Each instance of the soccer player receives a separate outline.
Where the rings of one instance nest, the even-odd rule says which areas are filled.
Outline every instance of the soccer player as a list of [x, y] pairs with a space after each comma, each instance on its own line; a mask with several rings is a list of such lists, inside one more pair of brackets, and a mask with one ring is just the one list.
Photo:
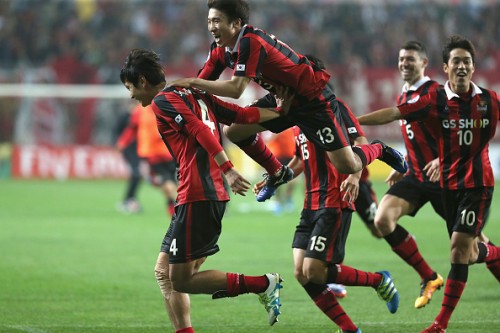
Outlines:
[[[359, 192], [359, 182], [361, 171], [350, 175], [340, 174], [329, 160], [325, 151], [310, 141], [297, 125], [294, 129], [296, 148], [296, 154], [288, 165], [294, 172], [294, 178], [303, 172], [305, 176], [305, 195], [304, 204], [299, 225], [297, 226], [293, 242], [294, 270], [297, 279], [320, 310], [340, 327], [339, 333], [362, 332], [352, 321], [337, 301], [339, 291], [332, 290], [329, 285], [370, 286], [375, 288], [380, 297], [386, 301], [390, 312], [395, 314], [399, 305], [399, 295], [388, 271], [373, 273], [361, 271], [342, 264], [344, 258], [345, 244], [349, 230], [355, 201]], [[351, 140], [356, 143], [366, 141], [363, 131], [350, 109], [343, 101], [339, 100], [342, 110], [343, 121]], [[269, 94], [255, 104], [272, 106], [272, 95]], [[254, 186], [254, 192], [258, 194], [265, 184], [265, 179]]]
[[500, 256], [500, 248], [488, 243], [479, 241], [478, 237], [485, 225], [491, 203], [494, 184], [494, 178], [488, 154], [488, 142], [494, 136], [500, 113], [500, 100], [494, 91], [479, 87], [471, 81], [475, 67], [475, 48], [470, 41], [460, 36], [454, 35], [447, 40], [443, 47], [443, 68], [449, 80], [442, 86], [424, 95], [419, 95], [395, 107], [382, 109], [360, 117], [360, 123], [382, 124], [402, 118], [411, 123], [418, 121], [426, 122], [437, 140], [444, 215], [451, 240], [451, 268], [447, 278], [441, 310], [433, 323], [421, 333], [438, 333], [445, 332], [452, 314], [460, 299], [468, 278], [468, 265], [475, 263], [497, 261]]
[[[257, 201], [264, 201], [273, 195], [277, 187], [293, 178], [291, 171], [274, 157], [257, 133], [267, 129], [276, 133], [297, 124], [309, 139], [323, 148], [339, 172], [344, 173], [356, 173], [377, 158], [382, 160], [401, 172], [405, 172], [407, 168], [404, 158], [399, 152], [379, 141], [363, 145], [351, 147], [347, 134], [343, 125], [335, 95], [327, 85], [330, 74], [312, 63], [303, 55], [298, 53], [272, 35], [249, 25], [249, 6], [245, 0], [208, 0], [208, 29], [214, 38], [208, 59], [196, 78], [186, 78], [173, 81], [172, 85], [198, 88], [219, 96], [239, 98], [252, 80], [268, 91], [274, 94], [279, 87], [288, 87], [295, 95], [294, 102], [287, 115], [266, 124], [242, 125], [233, 125], [225, 129], [225, 133], [230, 140], [235, 143], [248, 155], [267, 170], [268, 174], [266, 184], [257, 196]], [[233, 76], [228, 80], [217, 80], [226, 67], [233, 69]]]
[[[382, 198], [375, 216], [375, 224], [395, 253], [409, 265], [414, 268], [421, 278], [420, 296], [415, 300], [415, 308], [422, 308], [430, 301], [434, 292], [444, 286], [443, 278], [431, 268], [420, 253], [415, 238], [403, 227], [398, 222], [401, 217], [406, 215], [413, 216], [429, 201], [435, 210], [444, 220], [445, 216], [441, 200], [441, 189], [437, 181], [439, 176], [438, 163], [434, 163], [437, 156], [437, 144], [429, 124], [425, 122], [414, 122], [410, 123], [405, 120], [400, 120], [400, 125], [407, 152], [408, 172], [404, 174], [394, 171], [387, 177], [386, 182], [391, 186], [387, 192]], [[396, 103], [401, 104], [437, 89], [439, 84], [425, 75], [425, 70], [428, 64], [428, 59], [424, 45], [417, 41], [409, 41], [402, 46], [399, 52], [398, 68], [404, 83], [401, 94]], [[359, 120], [363, 124], [362, 115]]]
[[[281, 278], [279, 274], [273, 273], [260, 276], [248, 276], [236, 273], [228, 273], [216, 270], [199, 271], [199, 269], [205, 258], [219, 251], [217, 243], [221, 230], [221, 222], [229, 196], [224, 183], [225, 177], [233, 193], [243, 195], [249, 189], [250, 183], [236, 171], [221, 146], [220, 123], [229, 124], [233, 122], [249, 123], [273, 119], [279, 116], [278, 110], [253, 107], [242, 108], [234, 104], [225, 102], [207, 93], [194, 89], [186, 89], [172, 86], [165, 88], [166, 83], [162, 66], [156, 53], [141, 49], [135, 49], [130, 52], [120, 73], [120, 79], [130, 93], [131, 98], [138, 100], [144, 106], [150, 105], [156, 116], [159, 133], [179, 165], [178, 176], [179, 180], [177, 201], [174, 215], [163, 241], [155, 269], [156, 278], [164, 296], [168, 311], [177, 332], [193, 332], [189, 316], [189, 299], [187, 293], [196, 294], [212, 294], [212, 298], [231, 297], [246, 293], [257, 293], [267, 312], [269, 324], [273, 325], [279, 319]], [[290, 98], [283, 106], [283, 112], [289, 107]], [[287, 96], [286, 91], [280, 96]]]
[[[344, 180], [344, 186], [348, 186], [352, 192], [352, 197], [355, 198], [355, 205], [357, 213], [365, 225], [370, 231], [374, 237], [381, 238], [382, 236], [374, 223], [374, 219], [377, 208], [377, 200], [371, 184], [368, 178], [369, 174], [368, 169], [364, 168], [361, 173], [354, 174]], [[361, 127], [356, 125], [359, 123], [350, 119], [352, 118], [346, 118], [343, 122], [352, 125], [346, 126], [351, 144], [367, 144], [368, 142]], [[343, 298], [347, 296], [347, 291], [344, 285], [335, 283], [329, 283], [328, 286], [334, 293], [337, 298]], [[352, 116], [353, 114], [348, 105], [342, 100], [338, 98], [338, 104], [341, 115], [348, 115]], [[321, 69], [326, 69], [324, 62], [312, 54], [305, 54], [306, 57]], [[331, 89], [333, 92], [333, 86], [329, 83]]]

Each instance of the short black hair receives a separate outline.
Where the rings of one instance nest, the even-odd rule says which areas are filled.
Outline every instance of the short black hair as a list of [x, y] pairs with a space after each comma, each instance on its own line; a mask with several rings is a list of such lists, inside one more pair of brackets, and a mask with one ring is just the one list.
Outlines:
[[413, 50], [418, 52], [421, 58], [427, 58], [427, 52], [426, 48], [424, 44], [420, 42], [415, 40], [410, 40], [412, 41], [408, 41], [402, 45], [401, 49], [406, 50]]
[[124, 64], [120, 72], [120, 79], [123, 84], [127, 81], [131, 83], [136, 87], [137, 87], [140, 75], [144, 76], [147, 81], [153, 85], [156, 85], [166, 81], [164, 72], [161, 64], [159, 55], [153, 51], [144, 49], [137, 49], [132, 50], [128, 55]]
[[313, 62], [319, 68], [323, 70], [326, 70], [326, 66], [324, 65], [323, 61], [318, 58], [315, 56], [311, 54], [307, 54], [305, 55], [304, 55], [307, 59]]
[[455, 49], [459, 48], [463, 49], [467, 51], [471, 54], [472, 59], [472, 63], [475, 64], [475, 48], [471, 41], [459, 35], [453, 35], [448, 38], [443, 47], [442, 51], [442, 55], [443, 63], [447, 64], [450, 58], [450, 53]]
[[207, 5], [209, 9], [215, 9], [220, 11], [225, 14], [228, 18], [230, 22], [233, 22], [240, 18], [242, 25], [248, 24], [250, 15], [249, 4], [244, 0], [208, 0]]

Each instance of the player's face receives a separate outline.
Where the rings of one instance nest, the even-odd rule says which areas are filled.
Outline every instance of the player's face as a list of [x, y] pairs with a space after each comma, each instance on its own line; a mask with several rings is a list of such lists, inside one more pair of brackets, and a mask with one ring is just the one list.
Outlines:
[[428, 59], [421, 57], [418, 51], [414, 50], [409, 50], [401, 49], [399, 53], [398, 66], [401, 75], [404, 81], [411, 85], [415, 83], [423, 77], [425, 69], [428, 63]]
[[229, 22], [228, 18], [225, 14], [218, 10], [211, 8], [208, 13], [208, 29], [214, 38], [214, 39], [218, 47], [227, 47], [232, 48], [235, 44], [239, 33], [241, 29], [241, 24], [237, 22]]
[[129, 81], [125, 81], [124, 86], [129, 90], [130, 96], [131, 98], [136, 100], [140, 102], [143, 107], [150, 105], [152, 100], [155, 95], [153, 95], [149, 92], [147, 91], [145, 82], [140, 82], [143, 80], [140, 80], [138, 85], [137, 87]]
[[448, 75], [451, 90], [456, 93], [465, 93], [469, 90], [472, 77], [475, 69], [472, 57], [470, 53], [464, 49], [457, 48], [450, 51], [450, 56], [448, 62], [443, 66], [444, 70]]

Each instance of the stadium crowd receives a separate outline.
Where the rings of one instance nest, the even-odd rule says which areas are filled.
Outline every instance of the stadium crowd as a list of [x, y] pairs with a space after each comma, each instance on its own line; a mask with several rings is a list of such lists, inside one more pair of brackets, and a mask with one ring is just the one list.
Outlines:
[[[134, 47], [150, 48], [160, 53], [169, 66], [167, 74], [178, 73], [182, 75], [192, 74], [193, 69], [200, 68], [207, 55], [207, 48], [211, 41], [202, 22], [206, 19], [206, 4], [193, 0], [125, 0], [121, 1], [99, 0], [49, 1], [17, 0], [0, 2], [0, 82], [15, 82], [21, 79], [23, 70], [51, 66], [57, 70], [56, 81], [67, 83], [118, 83], [118, 71], [127, 52]], [[266, 6], [264, 0], [251, 1], [252, 8], [251, 24], [274, 33], [284, 42], [291, 42], [299, 52], [316, 54], [332, 71], [357, 59], [369, 67], [394, 67], [394, 52], [405, 40], [416, 39], [425, 42], [428, 48], [431, 65], [440, 66], [441, 43], [449, 35], [457, 32], [474, 40], [479, 52], [480, 68], [490, 69], [500, 65], [500, 49], [490, 41], [500, 39], [500, 1], [494, 1], [415, 1], [348, 1], [314, 0], [305, 1], [279, 0], [272, 6]], [[68, 65], [74, 69], [68, 72]]]

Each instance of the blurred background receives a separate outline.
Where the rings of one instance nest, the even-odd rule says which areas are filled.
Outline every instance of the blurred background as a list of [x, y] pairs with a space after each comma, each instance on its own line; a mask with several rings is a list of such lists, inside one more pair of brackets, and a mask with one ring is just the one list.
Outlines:
[[[133, 105], [119, 79], [119, 71], [130, 49], [139, 47], [152, 49], [161, 54], [169, 80], [184, 76], [195, 76], [206, 58], [212, 40], [206, 28], [207, 7], [205, 0], [1, 0], [0, 9], [0, 178], [123, 178], [128, 171], [119, 154], [114, 148], [116, 137], [115, 125], [120, 115], [129, 112]], [[500, 1], [494, 0], [426, 0], [372, 0], [249, 0], [251, 8], [251, 24], [273, 34], [299, 52], [314, 54], [323, 60], [332, 75], [337, 95], [346, 101], [358, 115], [384, 106], [393, 105], [402, 85], [397, 68], [397, 57], [400, 46], [407, 40], [416, 39], [426, 44], [430, 58], [430, 67], [426, 73], [443, 84], [446, 79], [442, 72], [441, 45], [450, 34], [461, 34], [473, 41], [477, 49], [475, 83], [500, 92]], [[397, 123], [389, 126], [365, 128], [368, 139], [379, 138], [397, 145], [402, 143]], [[247, 174], [254, 175], [257, 171], [246, 162], [237, 149], [229, 147], [231, 153]], [[244, 98], [235, 102], [245, 104], [265, 93], [252, 83]], [[500, 168], [499, 135], [490, 149], [495, 170]]]

